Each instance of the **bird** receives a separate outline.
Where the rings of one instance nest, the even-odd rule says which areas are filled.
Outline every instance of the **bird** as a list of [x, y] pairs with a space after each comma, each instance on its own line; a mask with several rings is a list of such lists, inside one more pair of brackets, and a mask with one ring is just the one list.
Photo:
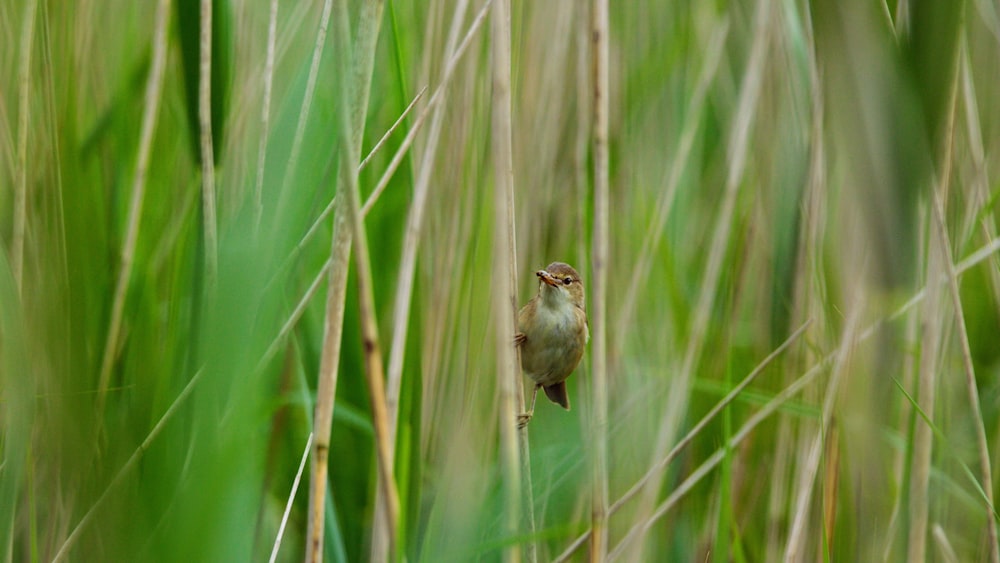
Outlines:
[[534, 272], [539, 279], [538, 292], [519, 312], [517, 318], [518, 332], [515, 336], [515, 345], [520, 348], [522, 370], [534, 383], [530, 409], [518, 416], [518, 425], [521, 429], [529, 422], [533, 414], [538, 389], [542, 388], [550, 400], [569, 411], [570, 407], [566, 381], [580, 363], [589, 337], [589, 330], [585, 308], [585, 293], [583, 283], [577, 271], [567, 263], [553, 262], [544, 269]]

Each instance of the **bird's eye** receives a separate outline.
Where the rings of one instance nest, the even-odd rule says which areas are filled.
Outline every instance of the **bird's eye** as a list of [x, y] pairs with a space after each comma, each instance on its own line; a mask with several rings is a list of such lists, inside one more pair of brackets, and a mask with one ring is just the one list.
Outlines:
[[562, 280], [565, 286], [566, 285], [570, 285], [572, 282], [573, 281], [571, 277], [567, 277]]

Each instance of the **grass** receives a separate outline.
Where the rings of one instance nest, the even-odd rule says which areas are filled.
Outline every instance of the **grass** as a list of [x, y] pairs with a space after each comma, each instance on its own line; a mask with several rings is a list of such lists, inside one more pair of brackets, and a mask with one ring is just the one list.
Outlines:
[[[994, 177], [1000, 143], [996, 52], [1000, 15], [987, 4], [744, 1], [610, 3], [607, 21], [591, 20], [590, 3], [458, 0], [406, 2], [163, 0], [159, 3], [28, 0], [0, 5], [0, 554], [5, 561], [265, 560], [292, 561], [617, 560], [998, 560], [995, 498], [1000, 446], [1000, 185]], [[557, 259], [573, 264], [585, 278], [593, 342], [569, 383], [572, 412], [541, 401], [526, 432], [511, 426], [524, 398], [513, 384], [510, 315], [536, 291], [533, 271]], [[592, 27], [607, 32], [607, 89], [594, 96]], [[595, 105], [607, 101], [606, 145]], [[306, 450], [310, 467], [293, 488]]]

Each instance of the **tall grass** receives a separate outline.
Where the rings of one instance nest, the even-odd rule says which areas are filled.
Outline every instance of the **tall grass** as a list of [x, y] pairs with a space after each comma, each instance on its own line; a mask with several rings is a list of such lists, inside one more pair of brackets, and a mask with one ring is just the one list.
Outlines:
[[[991, 3], [869, 3], [862, 0], [610, 3], [607, 21], [592, 18], [589, 3], [461, 0], [406, 2], [163, 0], [157, 3], [24, 0], [0, 4], [0, 550], [4, 561], [264, 560], [275, 550], [275, 560], [712, 560], [997, 560], [996, 472], [1000, 443], [1000, 186], [991, 173], [1000, 163], [1000, 14]], [[513, 313], [538, 290], [531, 272], [557, 259], [578, 267], [591, 298], [592, 352], [569, 380], [572, 412], [540, 403], [526, 432], [513, 427], [524, 396], [511, 383]], [[607, 89], [596, 87], [592, 64], [606, 56]], [[304, 449], [313, 468], [295, 488]], [[606, 52], [592, 34], [606, 24]]]

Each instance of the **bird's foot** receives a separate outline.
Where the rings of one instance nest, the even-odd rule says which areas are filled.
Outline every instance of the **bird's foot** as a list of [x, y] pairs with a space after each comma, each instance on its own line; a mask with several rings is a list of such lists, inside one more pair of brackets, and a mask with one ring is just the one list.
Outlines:
[[517, 420], [517, 428], [522, 429], [526, 427], [528, 423], [532, 418], [534, 412], [526, 412], [518, 415]]

